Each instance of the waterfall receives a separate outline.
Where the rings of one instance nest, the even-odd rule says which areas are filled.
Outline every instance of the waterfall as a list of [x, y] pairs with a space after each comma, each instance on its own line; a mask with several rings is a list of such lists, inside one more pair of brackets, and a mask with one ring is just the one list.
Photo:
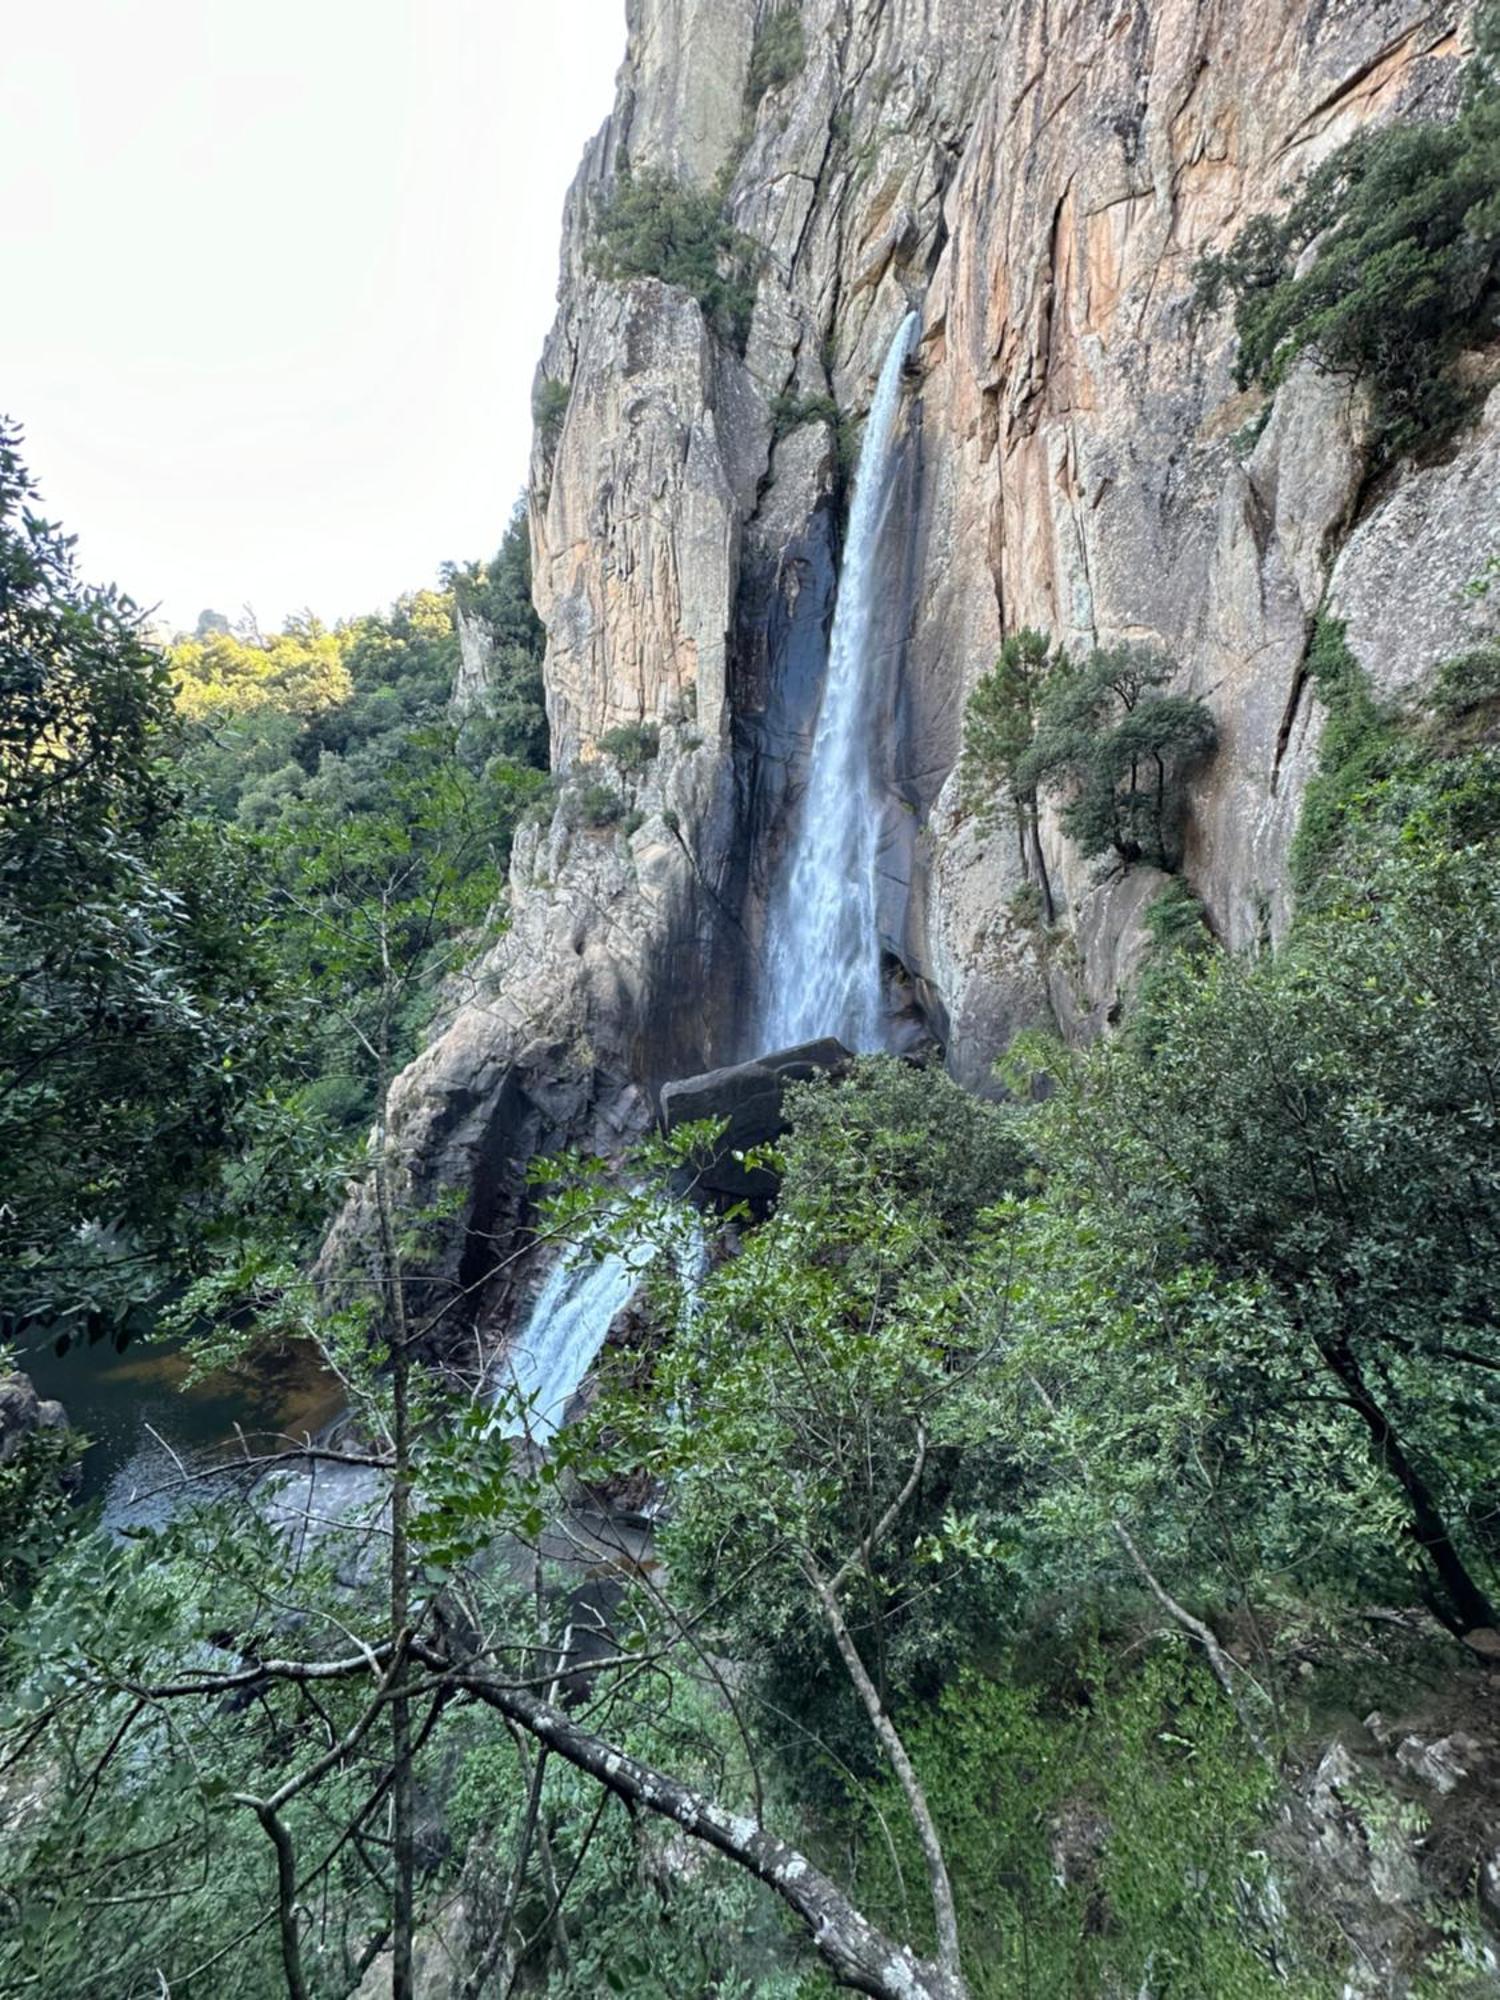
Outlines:
[[[511, 1436], [524, 1431], [535, 1442], [543, 1443], [561, 1427], [567, 1408], [604, 1345], [611, 1325], [639, 1288], [662, 1246], [659, 1223], [656, 1236], [640, 1230], [620, 1250], [595, 1257], [585, 1246], [571, 1245], [553, 1266], [524, 1323], [503, 1355], [496, 1373], [496, 1420]], [[690, 1310], [707, 1268], [707, 1240], [694, 1212], [684, 1208], [673, 1214], [670, 1249]]]
[[596, 1259], [575, 1249], [564, 1254], [552, 1268], [523, 1325], [505, 1353], [499, 1369], [498, 1389], [505, 1402], [498, 1419], [512, 1435], [523, 1430], [535, 1441], [543, 1442], [559, 1429], [567, 1407], [603, 1345], [611, 1324], [641, 1283], [643, 1264], [627, 1255], [612, 1252]]
[[833, 1035], [857, 1053], [883, 1047], [876, 881], [879, 805], [873, 767], [874, 619], [879, 578], [875, 557], [895, 460], [895, 422], [903, 368], [916, 334], [920, 316], [913, 311], [902, 322], [886, 356], [867, 420], [855, 482], [823, 692], [797, 831], [767, 912], [761, 1043], [770, 1050]]

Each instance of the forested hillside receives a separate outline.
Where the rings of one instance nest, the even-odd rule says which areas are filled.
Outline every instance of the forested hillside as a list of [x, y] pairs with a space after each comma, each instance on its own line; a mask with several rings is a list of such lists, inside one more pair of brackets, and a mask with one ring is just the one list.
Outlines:
[[79, 1438], [16, 1376], [0, 1376], [0, 1978], [39, 2000], [600, 2000], [1481, 2000], [1500, 1991], [1500, 26], [1493, 6], [1125, 6], [1098, 20], [876, 0], [861, 38], [845, 0], [679, 11], [638, 0], [619, 102], [570, 198], [558, 322], [539, 371], [531, 490], [492, 558], [331, 629], [307, 613], [271, 635], [213, 613], [165, 644], [44, 519], [15, 425], [0, 433], [0, 1322], [8, 1345], [173, 1342], [201, 1381], [315, 1352], [343, 1412], [319, 1433], [246, 1431], [174, 1467], [157, 1517], [119, 1524], [75, 1500]]

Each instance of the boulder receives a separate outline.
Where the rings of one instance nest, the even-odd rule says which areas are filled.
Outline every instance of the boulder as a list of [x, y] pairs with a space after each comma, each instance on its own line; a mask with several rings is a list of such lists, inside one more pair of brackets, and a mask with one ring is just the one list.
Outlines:
[[827, 1038], [665, 1084], [660, 1093], [661, 1120], [665, 1131], [708, 1119], [728, 1123], [711, 1161], [697, 1177], [697, 1186], [736, 1199], [774, 1193], [776, 1178], [764, 1170], [748, 1169], [734, 1156], [775, 1140], [787, 1130], [783, 1107], [785, 1087], [819, 1075], [843, 1075], [854, 1058], [837, 1039]]
[[68, 1429], [67, 1415], [59, 1402], [39, 1398], [34, 1385], [27, 1375], [18, 1372], [0, 1376], [0, 1466], [11, 1464], [20, 1453], [26, 1441], [37, 1432]]

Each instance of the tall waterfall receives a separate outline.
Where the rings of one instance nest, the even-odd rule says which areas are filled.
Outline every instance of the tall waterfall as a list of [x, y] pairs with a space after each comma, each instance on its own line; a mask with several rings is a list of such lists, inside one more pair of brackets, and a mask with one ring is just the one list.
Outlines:
[[872, 758], [874, 617], [879, 582], [875, 557], [895, 460], [895, 423], [903, 367], [917, 332], [920, 316], [913, 311], [901, 324], [886, 356], [867, 421], [854, 488], [823, 693], [797, 832], [768, 909], [761, 1015], [763, 1047], [778, 1049], [832, 1034], [857, 1053], [883, 1046], [876, 882], [879, 809]]

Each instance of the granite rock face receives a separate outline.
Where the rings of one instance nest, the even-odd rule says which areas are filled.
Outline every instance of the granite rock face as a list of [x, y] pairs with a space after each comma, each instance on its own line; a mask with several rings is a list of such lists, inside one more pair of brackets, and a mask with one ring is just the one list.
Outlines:
[[[587, 152], [564, 213], [560, 307], [538, 371], [563, 413], [533, 450], [530, 522], [560, 805], [516, 845], [512, 926], [397, 1089], [392, 1123], [413, 1192], [461, 1191], [454, 1269], [521, 1207], [516, 1173], [533, 1150], [580, 1139], [608, 1151], [644, 1127], [661, 1083], [758, 1054], [749, 1006], [769, 884], [802, 783], [834, 597], [851, 446], [892, 333], [914, 305], [922, 327], [904, 398], [896, 497], [887, 517], [869, 713], [883, 789], [881, 931], [892, 975], [964, 1081], [979, 1088], [1018, 1029], [1049, 1023], [1080, 1039], [1109, 1029], [1139, 968], [1156, 877], [1099, 878], [1049, 822], [1042, 835], [1062, 925], [1043, 935], [1029, 914], [1013, 838], [976, 827], [954, 780], [964, 700], [1009, 630], [1038, 625], [1078, 648], [1130, 638], [1163, 646], [1216, 715], [1221, 748], [1193, 783], [1185, 872], [1221, 939], [1240, 948], [1287, 922], [1287, 854], [1322, 723], [1303, 665], [1313, 616], [1330, 608], [1381, 688], [1404, 691], [1493, 617], [1460, 591], [1500, 541], [1500, 396], [1439, 463], [1371, 476], [1365, 401], [1354, 385], [1301, 366], [1270, 402], [1235, 390], [1232, 324], [1194, 309], [1195, 264], [1371, 120], [1451, 116], [1472, 31], [1468, 0], [1012, 0], [803, 0], [801, 73], [750, 105], [745, 82], [769, 0], [628, 0], [629, 45], [613, 113]], [[627, 160], [725, 191], [727, 217], [759, 246], [757, 306], [743, 356], [712, 332], [694, 298], [654, 279], [609, 282], [589, 266], [590, 220]], [[632, 817], [602, 832], [570, 819], [569, 792], [587, 781], [616, 788]], [[630, 723], [657, 724], [662, 748], [644, 773], [619, 770], [600, 741]]]

